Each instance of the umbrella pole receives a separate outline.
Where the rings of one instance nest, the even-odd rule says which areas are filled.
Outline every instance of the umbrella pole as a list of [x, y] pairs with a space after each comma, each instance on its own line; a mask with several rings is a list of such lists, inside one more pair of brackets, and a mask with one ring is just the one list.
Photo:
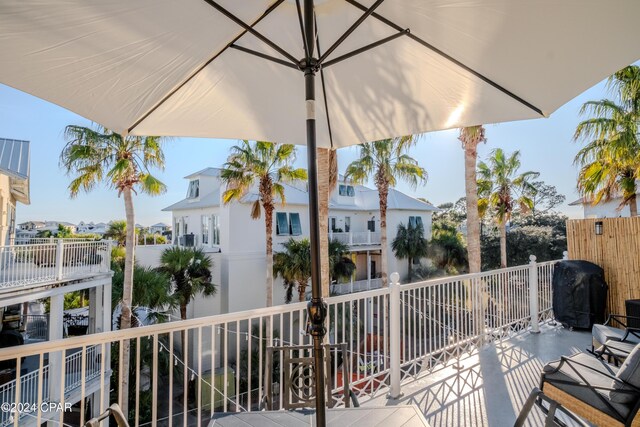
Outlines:
[[312, 297], [308, 305], [309, 331], [313, 338], [313, 354], [314, 358], [316, 413], [316, 426], [321, 427], [326, 426], [325, 378], [324, 373], [323, 340], [326, 333], [325, 324], [327, 313], [327, 304], [322, 300], [321, 289], [320, 264], [320, 230], [318, 204], [317, 150], [316, 137], [315, 98], [315, 84], [316, 62], [313, 58], [315, 40], [314, 15], [313, 0], [304, 0], [304, 23], [306, 51], [307, 57], [304, 62], [304, 73], [306, 116], [309, 193], [309, 210], [310, 232]]

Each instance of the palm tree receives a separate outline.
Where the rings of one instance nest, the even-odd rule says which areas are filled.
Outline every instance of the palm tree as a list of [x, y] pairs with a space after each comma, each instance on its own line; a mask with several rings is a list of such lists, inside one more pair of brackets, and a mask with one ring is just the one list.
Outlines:
[[460, 129], [460, 134], [458, 139], [461, 141], [465, 156], [465, 184], [466, 204], [467, 220], [466, 218], [467, 234], [467, 248], [469, 267], [469, 273], [477, 273], [481, 271], [480, 229], [480, 216], [478, 210], [478, 190], [476, 178], [477, 148], [480, 143], [486, 142], [484, 126], [480, 125]]
[[287, 242], [283, 243], [284, 251], [274, 253], [273, 271], [276, 277], [282, 277], [286, 291], [286, 303], [291, 303], [293, 296], [293, 290], [297, 287], [298, 299], [301, 303], [306, 300], [306, 290], [311, 274], [311, 264], [310, 241], [307, 239], [296, 240], [291, 237]]
[[[311, 275], [311, 256], [310, 243], [309, 239], [302, 239], [297, 241], [291, 237], [287, 242], [283, 243], [285, 250], [274, 254], [273, 270], [276, 277], [282, 277], [286, 292], [286, 302], [291, 303], [294, 289], [298, 291], [298, 299], [301, 303], [306, 300], [306, 291]], [[350, 277], [355, 270], [355, 265], [352, 260], [348, 257], [348, 246], [334, 239], [329, 242], [327, 256], [329, 271], [329, 280], [333, 283], [334, 280]]]
[[578, 188], [581, 194], [590, 199], [595, 204], [609, 200], [618, 195], [622, 196], [621, 208], [625, 205], [629, 206], [631, 216], [637, 216], [637, 181], [640, 177], [640, 141], [638, 136], [640, 117], [640, 66], [628, 66], [617, 72], [609, 78], [608, 85], [610, 92], [615, 96], [614, 100], [587, 101], [582, 107], [580, 113], [593, 116], [578, 124], [574, 136], [574, 140], [583, 140], [587, 143], [576, 155], [574, 163], [581, 166], [578, 178]]
[[109, 226], [104, 236], [116, 242], [118, 246], [124, 247], [126, 243], [126, 239], [127, 223], [125, 220], [117, 220], [109, 223]]
[[408, 259], [408, 280], [412, 281], [412, 266], [415, 260], [427, 256], [428, 250], [428, 241], [424, 237], [424, 228], [422, 223], [417, 223], [415, 226], [410, 223], [406, 226], [401, 222], [397, 228], [397, 234], [392, 243], [392, 248], [395, 254], [398, 259]]
[[349, 254], [349, 249], [347, 245], [335, 239], [329, 240], [328, 249], [328, 255], [330, 278], [331, 283], [336, 282], [342, 279], [348, 279], [353, 275], [356, 269], [356, 265], [350, 257]]
[[210, 296], [216, 294], [216, 287], [211, 281], [212, 277], [211, 272], [212, 264], [211, 260], [205, 252], [199, 248], [185, 248], [173, 246], [163, 251], [160, 258], [161, 266], [157, 269], [166, 274], [171, 278], [171, 282], [173, 287], [172, 294], [180, 311], [180, 316], [182, 320], [187, 320], [187, 306], [197, 295]]
[[244, 140], [240, 145], [232, 147], [232, 152], [227, 160], [221, 173], [221, 177], [226, 186], [226, 190], [223, 194], [223, 201], [226, 205], [232, 201], [240, 201], [251, 189], [254, 185], [258, 185], [259, 197], [253, 204], [250, 215], [254, 219], [260, 219], [262, 209], [265, 214], [266, 256], [267, 265], [266, 274], [266, 306], [272, 306], [273, 294], [273, 254], [272, 243], [274, 206], [278, 198], [284, 206], [286, 202], [282, 181], [306, 180], [307, 176], [306, 170], [300, 168], [296, 169], [291, 165], [295, 159], [295, 147], [290, 144], [279, 144], [261, 141], [251, 142]]
[[523, 213], [527, 213], [533, 206], [533, 202], [529, 196], [537, 191], [531, 182], [540, 175], [536, 172], [526, 172], [517, 174], [521, 165], [519, 150], [508, 156], [501, 149], [496, 149], [491, 154], [487, 163], [481, 161], [478, 166], [478, 191], [480, 198], [478, 202], [478, 209], [482, 218], [490, 211], [494, 217], [499, 227], [500, 233], [501, 268], [505, 268], [507, 264], [506, 243], [506, 226], [515, 208], [519, 207]]
[[414, 135], [401, 137], [360, 144], [360, 158], [351, 163], [347, 168], [345, 177], [352, 180], [356, 183], [364, 183], [369, 177], [373, 177], [379, 196], [381, 243], [381, 277], [383, 284], [387, 287], [387, 247], [386, 224], [387, 199], [389, 188], [395, 186], [398, 178], [407, 182], [414, 188], [421, 182], [425, 182], [427, 177], [426, 171], [418, 165], [418, 162], [406, 153], [415, 142]]
[[[74, 176], [69, 186], [71, 197], [76, 197], [81, 190], [88, 192], [103, 182], [118, 191], [118, 195], [122, 195], [125, 203], [126, 221], [126, 248], [122, 305], [121, 328], [125, 329], [131, 327], [131, 305], [133, 289], [134, 259], [134, 236], [135, 224], [133, 202], [133, 193], [138, 191], [151, 195], [158, 195], [166, 192], [166, 186], [151, 174], [149, 169], [155, 167], [164, 169], [164, 157], [161, 147], [163, 139], [155, 136], [123, 136], [105, 129], [97, 130], [80, 126], [70, 125], [65, 128], [65, 138], [67, 142], [60, 156], [60, 163], [67, 173]], [[123, 412], [127, 413], [129, 378], [124, 373], [120, 380], [125, 394], [122, 401], [124, 403]], [[129, 354], [129, 341], [125, 339], [123, 348], [124, 366], [123, 373], [128, 372]]]

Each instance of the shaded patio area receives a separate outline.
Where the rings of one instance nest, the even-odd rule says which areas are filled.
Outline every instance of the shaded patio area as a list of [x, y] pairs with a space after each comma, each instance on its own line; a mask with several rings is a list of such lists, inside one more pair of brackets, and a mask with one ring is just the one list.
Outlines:
[[[381, 395], [363, 404], [365, 406], [376, 405], [415, 404], [421, 409], [431, 426], [488, 426], [492, 427], [513, 426], [517, 416], [532, 388], [539, 385], [540, 373], [544, 364], [563, 355], [570, 355], [586, 349], [591, 343], [591, 331], [571, 331], [558, 325], [544, 325], [540, 334], [526, 333], [507, 340], [497, 341], [475, 352], [469, 357], [461, 359], [457, 367], [449, 363], [444, 369], [430, 374], [425, 374], [418, 379], [402, 384], [403, 397], [396, 401], [387, 400], [386, 396]], [[534, 410], [530, 418], [529, 425], [544, 425], [541, 414]]]

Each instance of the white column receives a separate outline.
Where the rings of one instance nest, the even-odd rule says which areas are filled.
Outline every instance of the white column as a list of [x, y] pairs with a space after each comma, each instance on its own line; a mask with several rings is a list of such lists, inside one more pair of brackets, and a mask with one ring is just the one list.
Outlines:
[[530, 255], [529, 272], [529, 293], [530, 299], [529, 303], [530, 307], [530, 317], [531, 333], [540, 333], [539, 325], [538, 310], [539, 312], [538, 303], [538, 274], [536, 260], [536, 255]]
[[[49, 394], [51, 402], [61, 402], [61, 384], [63, 380], [62, 375], [62, 365], [64, 360], [63, 351], [59, 351], [49, 353]], [[50, 297], [49, 324], [49, 341], [59, 340], [63, 338], [63, 328], [64, 294], [60, 294]]]
[[568, 251], [563, 251], [563, 258], [561, 259], [566, 260], [570, 259], [569, 258], [568, 255]]
[[[103, 332], [111, 331], [112, 327], [112, 307], [111, 303], [112, 293], [112, 284], [109, 283], [102, 286], [102, 305], [103, 303], [102, 313], [103, 317], [102, 322]], [[103, 362], [101, 369], [105, 371], [105, 383], [101, 386], [108, 390], [110, 380], [106, 372], [110, 369], [111, 357], [111, 342], [105, 344], [105, 353], [102, 358]], [[109, 406], [109, 393], [104, 393], [103, 396], [104, 401], [103, 405], [105, 409]], [[99, 400], [99, 393], [95, 400]]]
[[100, 312], [102, 304], [101, 305], [102, 295], [102, 289], [98, 289], [97, 287], [89, 288], [89, 318], [88, 333], [92, 334], [97, 332], [101, 332], [101, 329], [98, 324], [102, 319]]
[[390, 282], [389, 306], [389, 325], [390, 347], [390, 391], [388, 397], [390, 399], [397, 399], [402, 396], [400, 384], [401, 376], [401, 359], [400, 355], [401, 351], [400, 336], [400, 317], [401, 303], [399, 277], [399, 273], [395, 272], [390, 275], [391, 283]]
[[367, 290], [370, 290], [371, 274], [371, 260], [370, 253], [367, 249]]

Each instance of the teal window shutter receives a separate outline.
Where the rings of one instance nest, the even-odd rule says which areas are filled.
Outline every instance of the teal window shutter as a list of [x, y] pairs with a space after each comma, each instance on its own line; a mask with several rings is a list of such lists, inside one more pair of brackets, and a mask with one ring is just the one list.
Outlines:
[[298, 213], [290, 213], [289, 216], [291, 228], [291, 235], [297, 236], [302, 234], [300, 219], [300, 217]]
[[277, 235], [288, 235], [289, 233], [289, 226], [287, 217], [287, 213], [280, 212], [276, 212], [276, 220], [277, 218], [276, 225], [277, 229], [276, 232]]

